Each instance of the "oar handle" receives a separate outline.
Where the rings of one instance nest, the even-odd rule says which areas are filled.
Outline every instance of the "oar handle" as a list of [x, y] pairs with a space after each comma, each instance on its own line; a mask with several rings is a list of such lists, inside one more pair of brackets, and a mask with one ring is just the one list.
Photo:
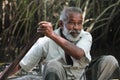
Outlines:
[[37, 40], [38, 38], [44, 36], [42, 34], [36, 33], [33, 37], [21, 51], [17, 58], [9, 65], [9, 68], [8, 66], [6, 70], [5, 68], [5, 72], [4, 70], [0, 77], [0, 80], [6, 80], [7, 78], [10, 74], [15, 68], [19, 63], [23, 57], [24, 57], [27, 52]]

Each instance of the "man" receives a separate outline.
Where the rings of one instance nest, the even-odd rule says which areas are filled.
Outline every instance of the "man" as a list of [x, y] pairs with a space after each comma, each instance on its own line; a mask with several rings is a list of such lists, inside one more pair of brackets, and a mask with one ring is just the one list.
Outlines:
[[[17, 68], [19, 69], [21, 68], [27, 71], [31, 70], [35, 65], [37, 65], [41, 58], [42, 57], [44, 56], [45, 57], [44, 64], [45, 62], [45, 66], [43, 72], [43, 80], [84, 80], [86, 79], [85, 72], [86, 68], [89, 64], [91, 61], [90, 50], [92, 43], [92, 38], [91, 34], [83, 30], [82, 21], [83, 20], [82, 13], [81, 9], [76, 7], [67, 7], [61, 12], [59, 24], [60, 26], [57, 30], [53, 31], [52, 25], [50, 22], [42, 21], [39, 24], [37, 31], [38, 33], [46, 35], [43, 37], [38, 39], [38, 40], [31, 48], [25, 56], [21, 61]], [[116, 60], [113, 56], [103, 56], [95, 61], [94, 64], [92, 62], [92, 67], [93, 65], [97, 66], [97, 72], [94, 80], [108, 80], [112, 74], [118, 66], [118, 62]]]

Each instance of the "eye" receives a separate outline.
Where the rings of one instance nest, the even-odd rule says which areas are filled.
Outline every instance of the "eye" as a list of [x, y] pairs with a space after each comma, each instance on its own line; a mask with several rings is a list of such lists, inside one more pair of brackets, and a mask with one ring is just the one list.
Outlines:
[[82, 20], [81, 19], [78, 23], [78, 24], [82, 24]]
[[74, 24], [74, 22], [68, 22], [68, 24]]
[[76, 25], [81, 26], [82, 25], [82, 21], [74, 22], [70, 21], [66, 24], [72, 25], [70, 26], [75, 26]]
[[82, 25], [82, 22], [78, 22], [77, 25]]

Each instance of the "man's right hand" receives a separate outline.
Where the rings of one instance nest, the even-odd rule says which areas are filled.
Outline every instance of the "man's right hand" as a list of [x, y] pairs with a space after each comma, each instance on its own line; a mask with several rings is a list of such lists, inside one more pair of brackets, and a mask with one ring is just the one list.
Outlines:
[[50, 22], [44, 21], [42, 21], [38, 23], [39, 27], [37, 28], [37, 32], [38, 32], [45, 35], [49, 37], [53, 34], [54, 34], [53, 27], [52, 28], [52, 23]]

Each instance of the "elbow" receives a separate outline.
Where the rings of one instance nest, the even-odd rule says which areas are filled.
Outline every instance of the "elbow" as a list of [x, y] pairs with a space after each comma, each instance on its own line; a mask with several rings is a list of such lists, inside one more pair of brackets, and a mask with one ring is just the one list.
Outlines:
[[85, 54], [85, 53], [83, 49], [81, 49], [77, 52], [76, 59], [79, 60], [86, 55]]
[[79, 60], [84, 56], [81, 55], [79, 55], [75, 57], [78, 61]]
[[83, 57], [85, 56], [85, 55], [84, 51], [80, 53], [77, 53], [78, 55], [77, 54], [75, 58], [78, 60], [79, 60]]

